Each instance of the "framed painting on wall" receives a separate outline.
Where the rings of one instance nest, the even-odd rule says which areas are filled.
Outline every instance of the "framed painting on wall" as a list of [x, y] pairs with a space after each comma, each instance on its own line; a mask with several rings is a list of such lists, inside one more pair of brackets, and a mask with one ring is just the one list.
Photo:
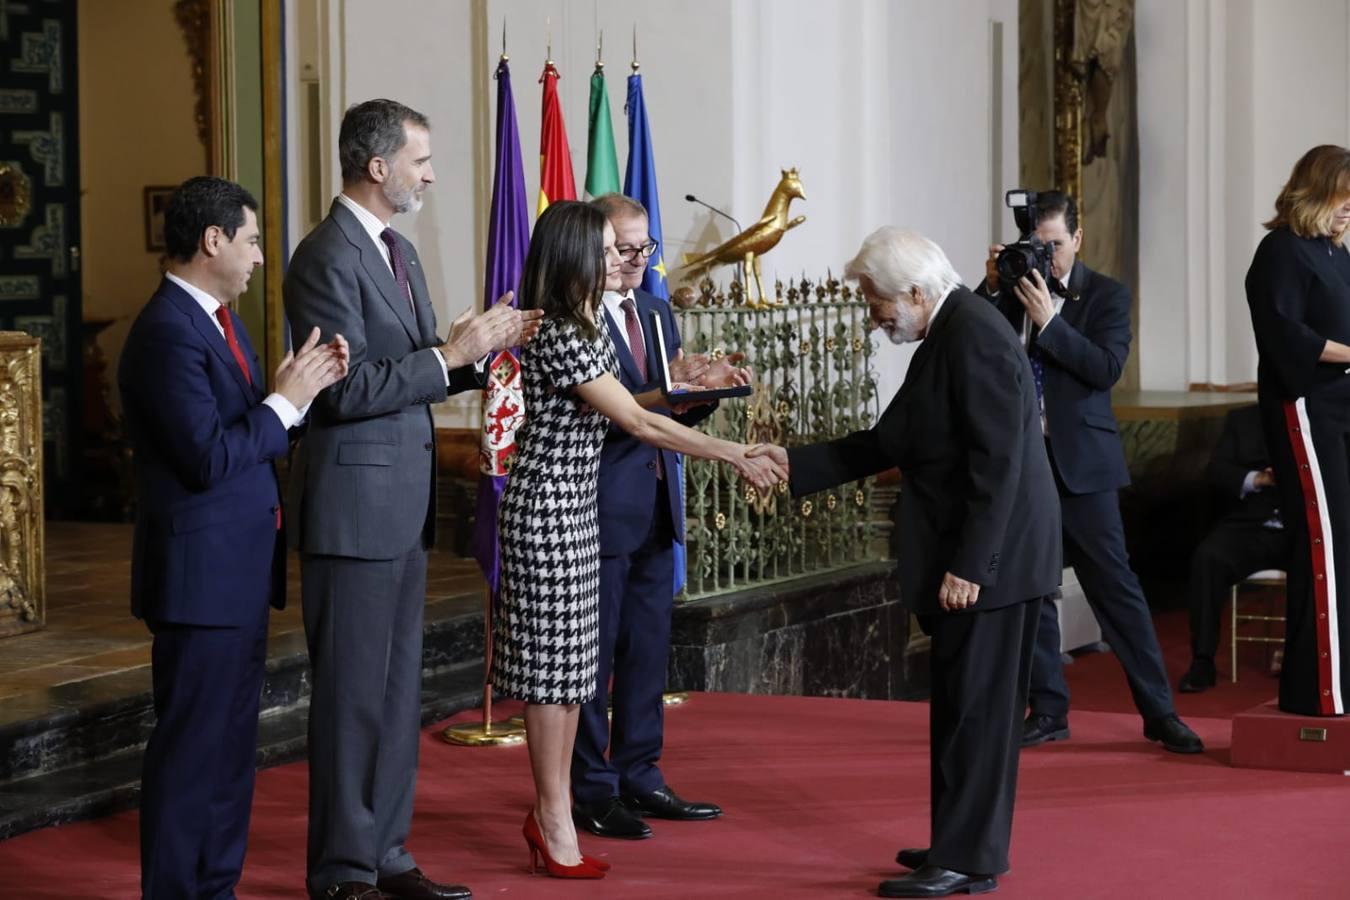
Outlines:
[[166, 248], [164, 234], [165, 208], [176, 186], [146, 186], [143, 190], [143, 206], [146, 248], [147, 252], [163, 252]]

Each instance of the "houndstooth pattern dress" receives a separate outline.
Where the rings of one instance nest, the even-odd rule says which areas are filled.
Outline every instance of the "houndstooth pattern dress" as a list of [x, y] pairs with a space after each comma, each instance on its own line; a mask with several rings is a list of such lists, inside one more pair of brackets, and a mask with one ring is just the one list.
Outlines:
[[521, 354], [527, 419], [517, 438], [517, 454], [498, 514], [501, 557], [500, 608], [495, 618], [492, 683], [500, 693], [536, 704], [569, 704], [586, 702], [596, 695], [599, 625], [599, 548], [597, 498], [600, 451], [610, 420], [583, 403], [571, 389], [609, 373], [617, 375], [618, 363], [608, 330], [601, 324], [595, 340], [588, 340], [572, 322], [548, 318]]

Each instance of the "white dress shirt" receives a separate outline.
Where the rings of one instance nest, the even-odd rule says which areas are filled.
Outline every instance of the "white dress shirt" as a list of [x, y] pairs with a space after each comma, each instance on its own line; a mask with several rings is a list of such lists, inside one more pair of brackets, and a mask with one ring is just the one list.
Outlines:
[[626, 316], [622, 306], [625, 300], [632, 300], [634, 304], [635, 318], [637, 322], [639, 334], [645, 335], [642, 325], [641, 316], [638, 312], [634, 292], [630, 289], [624, 292], [605, 291], [602, 297], [603, 305], [620, 327], [619, 330], [622, 340], [632, 353], [626, 323]]
[[[211, 295], [172, 273], [166, 273], [165, 277], [186, 291], [199, 305], [208, 316], [218, 332], [225, 340], [225, 332], [215, 313], [223, 304]], [[308, 403], [303, 409], [297, 409], [285, 396], [274, 392], [264, 398], [263, 403], [273, 410], [279, 419], [284, 429], [288, 430], [301, 422], [309, 407]]]
[[[394, 273], [389, 247], [381, 237], [382, 232], [389, 227], [389, 222], [381, 220], [373, 213], [344, 193], [340, 193], [336, 200], [351, 211], [368, 235], [393, 275]], [[440, 360], [445, 379], [445, 385], [449, 387], [449, 372], [444, 357], [439, 348], [432, 347], [432, 351]], [[475, 368], [481, 372], [489, 357], [486, 356], [475, 363]], [[409, 301], [412, 302], [411, 289], [411, 282], [408, 283]]]

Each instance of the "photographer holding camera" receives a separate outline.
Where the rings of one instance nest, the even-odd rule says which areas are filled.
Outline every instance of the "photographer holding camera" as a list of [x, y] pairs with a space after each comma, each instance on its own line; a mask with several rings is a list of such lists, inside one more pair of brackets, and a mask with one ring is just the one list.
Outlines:
[[[1130, 481], [1109, 394], [1123, 370], [1131, 342], [1130, 293], [1123, 284], [1092, 270], [1075, 258], [1083, 242], [1076, 203], [1060, 191], [1009, 191], [1007, 199], [1022, 234], [1017, 244], [990, 247], [986, 278], [976, 291], [991, 300], [1020, 335], [1033, 369], [1047, 449], [1061, 499], [1065, 564], [1072, 565], [1104, 635], [1125, 671], [1136, 707], [1144, 718], [1144, 736], [1179, 754], [1203, 751], [1201, 739], [1177, 717], [1167, 674], [1146, 599], [1128, 560], [1117, 492]], [[1056, 604], [1042, 605], [1031, 677], [1030, 712], [1023, 726], [1023, 747], [1068, 738], [1069, 693], [1062, 669]]]

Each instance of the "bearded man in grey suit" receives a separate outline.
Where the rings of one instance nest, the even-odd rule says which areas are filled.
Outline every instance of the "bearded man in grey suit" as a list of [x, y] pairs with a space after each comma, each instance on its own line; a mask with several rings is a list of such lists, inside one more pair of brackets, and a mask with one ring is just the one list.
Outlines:
[[422, 192], [434, 182], [427, 117], [392, 100], [372, 100], [349, 108], [338, 137], [344, 187], [326, 219], [297, 246], [284, 282], [284, 301], [289, 321], [347, 337], [350, 348], [350, 374], [316, 398], [291, 476], [291, 544], [300, 551], [303, 613], [313, 678], [309, 726], [310, 789], [307, 884], [311, 897], [426, 900], [470, 897], [468, 888], [431, 882], [404, 848], [410, 827], [418, 753], [426, 551], [434, 539], [436, 455], [431, 404], [484, 385], [483, 358], [490, 352], [526, 342], [537, 327], [537, 314], [515, 311], [508, 295], [485, 313], [468, 312], [453, 322], [447, 339], [440, 340], [423, 268], [411, 243], [388, 226], [393, 214], [420, 209]]

